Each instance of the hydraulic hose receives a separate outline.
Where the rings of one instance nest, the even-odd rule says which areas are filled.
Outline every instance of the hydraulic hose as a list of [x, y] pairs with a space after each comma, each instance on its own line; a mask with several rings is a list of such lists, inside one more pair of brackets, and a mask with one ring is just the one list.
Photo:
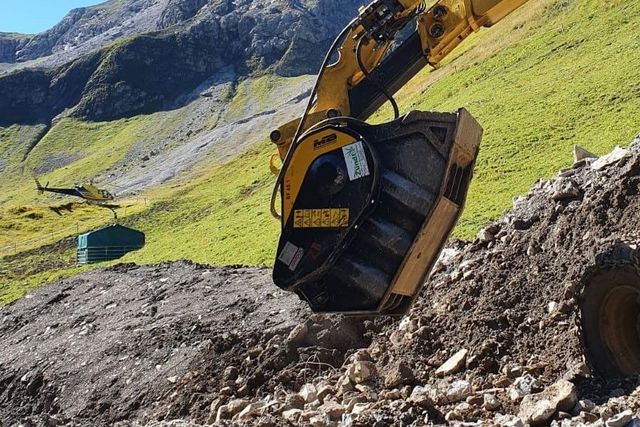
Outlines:
[[325, 71], [329, 64], [333, 55], [340, 44], [357, 21], [357, 17], [349, 23], [340, 33], [335, 39], [326, 56], [321, 66], [313, 88], [309, 97], [307, 105], [299, 123], [291, 144], [283, 161], [282, 167], [277, 177], [273, 192], [271, 198], [270, 208], [272, 216], [277, 219], [281, 218], [275, 207], [276, 198], [284, 179], [284, 175], [290, 163], [292, 155], [299, 143], [301, 134], [303, 130], [308, 115], [313, 105], [316, 94]]

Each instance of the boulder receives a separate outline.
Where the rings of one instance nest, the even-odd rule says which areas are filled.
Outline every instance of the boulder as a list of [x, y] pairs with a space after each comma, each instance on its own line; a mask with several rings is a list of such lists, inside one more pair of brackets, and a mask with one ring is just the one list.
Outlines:
[[354, 384], [359, 384], [364, 382], [374, 377], [376, 373], [376, 368], [374, 362], [364, 361], [355, 361], [349, 368], [347, 372], [350, 382]]
[[625, 410], [627, 411], [622, 412], [608, 419], [605, 423], [606, 427], [624, 427], [628, 425], [628, 424], [632, 422], [634, 416], [634, 412], [630, 410]]
[[468, 353], [468, 349], [461, 349], [450, 358], [442, 365], [435, 372], [436, 376], [444, 377], [445, 376], [454, 374], [460, 371], [465, 365], [466, 360]]
[[396, 363], [387, 371], [383, 374], [385, 386], [388, 388], [394, 388], [399, 386], [411, 384], [415, 382], [415, 376], [413, 371], [406, 362], [402, 361]]
[[526, 423], [533, 425], [541, 425], [546, 423], [559, 411], [567, 412], [576, 406], [577, 398], [576, 389], [573, 383], [565, 380], [561, 380], [539, 393], [533, 394], [525, 396], [520, 405], [519, 417]]
[[316, 387], [312, 384], [308, 383], [308, 384], [303, 385], [299, 393], [300, 397], [307, 403], [310, 403], [316, 400], [317, 400], [317, 392]]

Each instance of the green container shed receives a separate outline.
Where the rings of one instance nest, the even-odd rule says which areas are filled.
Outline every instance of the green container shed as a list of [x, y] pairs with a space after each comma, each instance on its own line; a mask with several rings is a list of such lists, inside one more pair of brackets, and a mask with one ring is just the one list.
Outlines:
[[77, 261], [81, 264], [86, 264], [118, 259], [130, 252], [141, 249], [145, 244], [145, 234], [136, 230], [116, 224], [107, 227], [89, 232], [78, 236], [77, 255]]

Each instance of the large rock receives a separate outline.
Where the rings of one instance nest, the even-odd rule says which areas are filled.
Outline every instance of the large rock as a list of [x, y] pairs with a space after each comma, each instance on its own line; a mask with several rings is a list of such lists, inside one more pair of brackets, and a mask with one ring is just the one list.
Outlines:
[[[285, 0], [273, 0], [267, 5], [249, 0], [209, 2], [201, 0], [113, 0], [101, 5], [72, 11], [62, 22], [50, 30], [26, 40], [5, 36], [0, 39], [0, 52], [6, 59], [18, 61], [33, 61], [35, 68], [29, 68], [29, 63], [20, 63], [21, 70], [0, 76], [0, 125], [19, 123], [47, 123], [63, 112], [79, 118], [99, 121], [117, 119], [176, 107], [177, 101], [214, 76], [227, 76], [229, 68], [239, 78], [270, 69], [285, 77], [316, 73], [323, 58], [318, 52], [324, 52], [342, 28], [355, 13], [361, 2], [357, 0], [300, 0], [293, 4]], [[122, 36], [129, 36], [120, 43], [106, 44]], [[50, 70], [42, 70], [41, 66], [49, 66]]]
[[413, 371], [409, 365], [405, 361], [401, 361], [392, 365], [390, 369], [389, 369], [383, 373], [385, 385], [388, 388], [392, 388], [397, 387], [403, 385], [409, 385], [415, 382], [415, 376]]
[[625, 412], [617, 414], [606, 421], [606, 427], [624, 427], [628, 425], [628, 424], [632, 422], [634, 416], [634, 412], [630, 410], [623, 411]]
[[347, 372], [349, 378], [352, 384], [360, 384], [370, 379], [376, 375], [376, 368], [374, 362], [362, 361], [355, 361], [349, 368]]
[[407, 401], [421, 407], [430, 408], [434, 406], [437, 400], [434, 397], [434, 390], [426, 387], [420, 386], [416, 386], [412, 391], [410, 396]]
[[577, 402], [577, 397], [575, 385], [567, 380], [561, 380], [541, 392], [525, 396], [520, 405], [519, 418], [532, 425], [541, 425], [547, 422], [559, 411], [568, 412], [572, 410]]
[[460, 371], [465, 365], [466, 360], [468, 353], [468, 349], [462, 349], [456, 353], [442, 365], [436, 370], [435, 375], [443, 377], [449, 375], [454, 374]]

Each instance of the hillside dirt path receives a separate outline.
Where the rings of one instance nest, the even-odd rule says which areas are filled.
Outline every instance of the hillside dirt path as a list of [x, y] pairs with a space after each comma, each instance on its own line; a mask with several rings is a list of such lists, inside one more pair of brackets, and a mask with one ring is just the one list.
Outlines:
[[[0, 311], [0, 334], [2, 341], [0, 352], [0, 419], [10, 423], [32, 414], [61, 412], [68, 418], [102, 419], [106, 422], [129, 418], [139, 412], [152, 412], [176, 380], [188, 373], [191, 362], [206, 357], [215, 348], [219, 348], [218, 358], [232, 351], [239, 338], [287, 333], [305, 314], [302, 305], [295, 296], [280, 291], [271, 285], [268, 270], [256, 268], [211, 268], [185, 263], [177, 263], [151, 267], [124, 265], [92, 272], [42, 288]], [[225, 364], [218, 359], [220, 370]]]

